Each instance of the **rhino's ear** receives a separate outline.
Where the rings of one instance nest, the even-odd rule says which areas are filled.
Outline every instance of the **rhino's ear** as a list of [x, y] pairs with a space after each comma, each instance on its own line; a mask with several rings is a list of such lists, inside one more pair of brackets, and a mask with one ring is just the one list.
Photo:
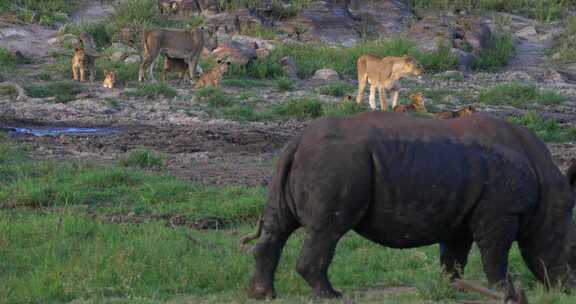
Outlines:
[[572, 187], [576, 186], [576, 159], [573, 158], [570, 163], [570, 165], [567, 171], [566, 172], [566, 176], [571, 187]]

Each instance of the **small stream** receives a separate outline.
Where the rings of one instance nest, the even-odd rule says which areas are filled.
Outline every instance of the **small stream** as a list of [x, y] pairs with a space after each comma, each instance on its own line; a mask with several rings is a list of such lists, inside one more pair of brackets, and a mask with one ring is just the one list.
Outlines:
[[74, 127], [14, 127], [0, 126], [0, 131], [8, 132], [9, 136], [49, 136], [72, 135], [103, 135], [114, 134], [120, 132], [120, 130], [115, 128], [96, 128]]

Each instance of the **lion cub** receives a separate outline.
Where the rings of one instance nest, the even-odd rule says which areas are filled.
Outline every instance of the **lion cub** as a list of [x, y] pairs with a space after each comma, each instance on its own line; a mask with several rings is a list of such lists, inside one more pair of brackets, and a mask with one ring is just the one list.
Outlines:
[[104, 88], [108, 88], [110, 89], [114, 88], [114, 87], [116, 83], [116, 73], [113, 71], [105, 71], [105, 78], [102, 85]]
[[189, 76], [188, 65], [184, 59], [181, 59], [166, 57], [164, 63], [164, 68], [162, 74], [162, 80], [166, 82], [166, 76], [168, 72], [173, 72], [178, 74], [178, 83], [180, 83], [182, 79], [187, 78], [185, 79], [189, 79]]
[[197, 89], [208, 86], [218, 87], [220, 82], [224, 75], [228, 70], [229, 66], [231, 62], [218, 59], [218, 63], [216, 67], [215, 67], [210, 71], [202, 75], [202, 77], [197, 81], [195, 85], [195, 89]]
[[84, 82], [85, 81], [86, 59], [86, 55], [84, 49], [82, 48], [77, 47], [75, 50], [74, 55], [71, 62], [72, 68], [73, 80], [80, 81]]
[[436, 118], [443, 119], [448, 119], [462, 117], [472, 115], [476, 110], [473, 106], [469, 105], [455, 111], [446, 111], [436, 114]]
[[394, 87], [395, 83], [402, 78], [409, 75], [420, 76], [425, 72], [422, 66], [413, 58], [409, 56], [395, 57], [391, 56], [382, 58], [370, 54], [366, 54], [359, 57], [357, 61], [358, 83], [359, 82], [358, 94], [356, 100], [359, 105], [362, 101], [367, 81], [370, 85], [370, 94], [369, 101], [372, 111], [376, 110], [375, 95], [377, 89], [379, 92], [381, 111], [387, 111], [387, 100], [386, 91], [389, 90], [393, 92], [392, 103], [392, 108], [396, 108], [399, 92]]
[[394, 107], [393, 110], [395, 112], [399, 112], [403, 113], [410, 112], [427, 113], [427, 111], [424, 100], [424, 95], [421, 93], [414, 93], [409, 96], [409, 97], [412, 101], [412, 103], [407, 105], [401, 104]]

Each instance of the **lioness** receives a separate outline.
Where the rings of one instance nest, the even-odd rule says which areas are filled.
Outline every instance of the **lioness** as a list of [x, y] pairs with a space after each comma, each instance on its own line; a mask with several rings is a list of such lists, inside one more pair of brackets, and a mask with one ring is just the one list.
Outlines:
[[359, 84], [359, 89], [356, 101], [360, 104], [363, 98], [365, 86], [367, 81], [370, 83], [370, 93], [369, 102], [372, 110], [376, 110], [375, 97], [376, 89], [379, 89], [381, 109], [383, 111], [387, 111], [387, 101], [386, 90], [393, 90], [393, 97], [392, 106], [396, 108], [399, 92], [393, 88], [396, 81], [408, 75], [412, 75], [419, 76], [423, 74], [424, 70], [418, 62], [413, 58], [409, 56], [397, 57], [392, 56], [381, 58], [370, 54], [366, 54], [359, 57], [357, 61], [358, 78]]
[[202, 27], [189, 30], [164, 29], [148, 30], [143, 32], [143, 59], [139, 69], [139, 81], [144, 81], [147, 72], [150, 79], [155, 80], [153, 73], [154, 63], [155, 59], [161, 54], [174, 59], [183, 59], [188, 66], [188, 70], [191, 86], [196, 78], [195, 73], [199, 57], [204, 47], [208, 48], [210, 51], [216, 48], [217, 44], [216, 33], [217, 27], [205, 29]]
[[210, 71], [204, 74], [197, 82], [194, 89], [197, 89], [208, 86], [218, 87], [221, 80], [224, 74], [226, 73], [231, 62], [218, 59], [218, 65]]
[[412, 103], [407, 105], [400, 104], [394, 107], [393, 106], [393, 111], [396, 112], [403, 112], [401, 113], [410, 112], [427, 113], [427, 111], [424, 100], [424, 97], [422, 93], [414, 93], [409, 96], [409, 97], [412, 101]]
[[448, 119], [462, 117], [472, 115], [476, 110], [473, 106], [469, 105], [455, 111], [447, 111], [441, 112], [436, 115], [436, 118], [443, 119]]
[[105, 71], [105, 77], [102, 87], [111, 89], [115, 86], [116, 80], [116, 73], [113, 71]]

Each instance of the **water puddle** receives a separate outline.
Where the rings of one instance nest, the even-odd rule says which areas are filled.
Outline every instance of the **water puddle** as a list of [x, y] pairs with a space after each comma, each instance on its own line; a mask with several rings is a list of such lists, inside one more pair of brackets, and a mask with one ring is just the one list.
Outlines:
[[71, 135], [103, 135], [114, 134], [120, 132], [120, 129], [110, 128], [94, 128], [72, 127], [0, 127], [0, 131], [7, 131], [10, 136], [48, 136]]

